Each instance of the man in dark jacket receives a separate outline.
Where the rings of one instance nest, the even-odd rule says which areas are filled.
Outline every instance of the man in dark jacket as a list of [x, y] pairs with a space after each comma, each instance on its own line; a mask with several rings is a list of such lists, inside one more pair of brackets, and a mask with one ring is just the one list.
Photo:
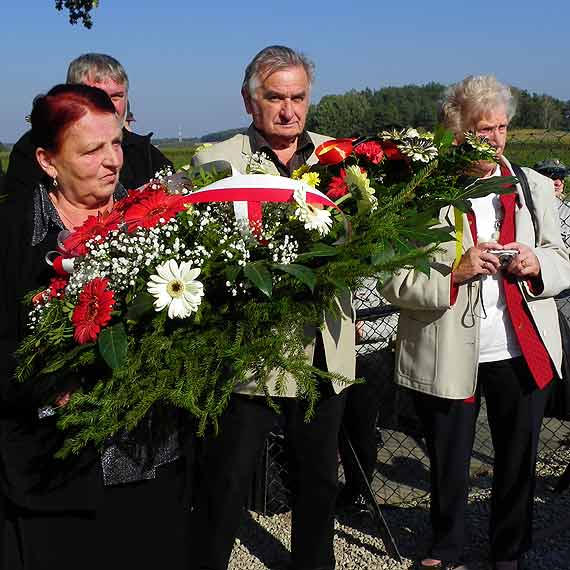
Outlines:
[[[108, 55], [93, 53], [81, 55], [69, 64], [66, 83], [81, 83], [100, 88], [110, 96], [115, 106], [119, 118], [124, 122], [127, 110], [129, 81], [125, 70], [117, 60]], [[123, 140], [122, 145], [124, 157], [123, 167], [120, 174], [120, 181], [126, 189], [134, 189], [146, 183], [158, 171], [168, 167], [172, 167], [172, 163], [155, 147], [150, 143], [151, 133], [145, 136], [136, 134], [123, 128]], [[43, 174], [35, 158], [35, 146], [31, 138], [31, 131], [27, 131], [12, 148], [5, 180], [5, 191], [8, 193], [31, 190], [42, 180]]]

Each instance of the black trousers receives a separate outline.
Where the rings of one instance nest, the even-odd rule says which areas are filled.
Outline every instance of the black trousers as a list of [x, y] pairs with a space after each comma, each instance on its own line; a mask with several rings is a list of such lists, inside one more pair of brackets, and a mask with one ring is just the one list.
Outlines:
[[[377, 353], [368, 355], [358, 356], [356, 362], [356, 377], [364, 377], [366, 381], [362, 384], [357, 384], [346, 389], [346, 402], [343, 420], [344, 427], [360, 463], [370, 483], [377, 463], [377, 445], [376, 430], [377, 420], [380, 408], [381, 392], [381, 382], [388, 379], [379, 371]], [[349, 496], [365, 492], [365, 485], [353, 455], [345, 439], [341, 437], [339, 443], [339, 451], [346, 483], [344, 493]]]
[[129, 484], [105, 487], [101, 504], [96, 511], [80, 512], [39, 513], [16, 509], [13, 531], [15, 536], [10, 535], [8, 543], [13, 547], [4, 560], [6, 570], [37, 570], [72, 569], [91, 570], [129, 568], [148, 570], [159, 568], [186, 570], [188, 566], [188, 509], [183, 500], [187, 466], [182, 458], [174, 462], [158, 467], [156, 478]]
[[533, 501], [535, 485], [535, 467], [538, 441], [548, 390], [537, 389], [523, 357], [479, 365], [476, 403], [439, 398], [414, 392], [415, 404], [424, 428], [430, 463], [431, 491], [431, 519], [434, 535], [430, 556], [437, 559], [450, 560], [461, 560], [465, 539], [465, 518], [469, 485], [469, 466], [482, 390], [485, 395], [488, 419], [495, 454], [491, 506], [490, 531], [491, 556], [493, 560], [516, 560], [531, 547]]
[[[276, 422], [277, 414], [267, 406], [264, 398], [234, 395], [220, 421], [219, 435], [208, 437], [204, 443], [198, 488], [192, 519], [191, 563], [195, 569], [223, 570], [227, 567], [247, 496], [248, 490], [256, 463], [263, 449], [264, 441]], [[338, 470], [337, 455], [339, 430], [344, 404], [344, 394], [331, 394], [320, 399], [314, 418], [308, 423], [304, 421], [305, 404], [296, 398], [276, 398], [284, 415], [286, 435], [291, 458], [290, 465], [294, 495], [292, 509], [291, 550], [293, 567], [298, 570], [334, 569], [335, 563], [333, 550], [334, 510], [337, 492]]]

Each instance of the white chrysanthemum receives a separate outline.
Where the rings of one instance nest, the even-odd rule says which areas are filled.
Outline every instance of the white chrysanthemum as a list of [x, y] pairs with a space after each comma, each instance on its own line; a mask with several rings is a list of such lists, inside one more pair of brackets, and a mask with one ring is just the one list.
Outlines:
[[384, 140], [391, 140], [395, 142], [411, 138], [419, 138], [420, 136], [419, 132], [413, 128], [408, 128], [399, 130], [395, 129], [382, 131], [379, 135], [380, 138]]
[[430, 132], [426, 132], [421, 134], [414, 128], [405, 128], [400, 130], [395, 129], [382, 131], [379, 135], [379, 138], [383, 140], [390, 140], [395, 142], [404, 141], [408, 139], [415, 139], [434, 140], [434, 134]]
[[477, 136], [474, 132], [465, 132], [465, 141], [474, 149], [486, 155], [485, 158], [492, 160], [496, 158], [496, 149], [491, 146], [486, 138]]
[[196, 279], [200, 273], [200, 269], [195, 268], [188, 262], [182, 262], [179, 266], [176, 260], [171, 259], [156, 267], [157, 275], [152, 275], [147, 285], [148, 292], [156, 298], [154, 304], [156, 311], [161, 311], [168, 307], [168, 318], [186, 318], [196, 311], [201, 303], [201, 298], [204, 294], [203, 284]]
[[398, 143], [398, 148], [402, 153], [410, 158], [414, 161], [424, 162], [427, 163], [438, 157], [438, 151], [431, 140], [423, 138], [413, 138], [411, 139], [403, 140]]
[[374, 194], [375, 190], [370, 184], [370, 181], [366, 172], [362, 172], [359, 166], [355, 165], [350, 165], [345, 170], [345, 182], [349, 188], [350, 192], [359, 199], [369, 202], [373, 210], [377, 205], [377, 199]]
[[294, 190], [294, 198], [298, 206], [295, 212], [295, 216], [303, 223], [305, 228], [309, 230], [317, 230], [321, 236], [327, 235], [332, 227], [332, 220], [330, 212], [321, 207], [321, 208], [316, 207], [306, 202], [306, 191], [304, 187], [300, 185]]

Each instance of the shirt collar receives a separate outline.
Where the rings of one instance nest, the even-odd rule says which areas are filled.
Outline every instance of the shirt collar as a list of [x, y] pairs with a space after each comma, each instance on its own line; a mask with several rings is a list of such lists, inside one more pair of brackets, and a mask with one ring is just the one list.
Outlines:
[[297, 141], [297, 149], [287, 164], [283, 164], [277, 156], [261, 132], [251, 125], [248, 131], [249, 140], [252, 154], [261, 153], [265, 154], [274, 165], [279, 174], [282, 176], [290, 177], [294, 171], [307, 162], [314, 151], [315, 146], [307, 132], [303, 130]]
[[[262, 133], [253, 125], [252, 123], [248, 129], [247, 134], [249, 137], [251, 149], [252, 153], [269, 150], [273, 155], [274, 153], [269, 143]], [[311, 146], [311, 153], [314, 149], [314, 145], [307, 131], [305, 129], [298, 137], [296, 153], [299, 153]]]

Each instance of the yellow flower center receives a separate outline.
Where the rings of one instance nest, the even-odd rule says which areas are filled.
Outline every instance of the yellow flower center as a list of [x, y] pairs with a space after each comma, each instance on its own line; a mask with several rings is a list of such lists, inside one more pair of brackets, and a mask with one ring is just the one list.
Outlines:
[[177, 279], [172, 281], [167, 284], [167, 291], [170, 296], [174, 298], [178, 298], [182, 296], [184, 292], [185, 288], [184, 282]]

